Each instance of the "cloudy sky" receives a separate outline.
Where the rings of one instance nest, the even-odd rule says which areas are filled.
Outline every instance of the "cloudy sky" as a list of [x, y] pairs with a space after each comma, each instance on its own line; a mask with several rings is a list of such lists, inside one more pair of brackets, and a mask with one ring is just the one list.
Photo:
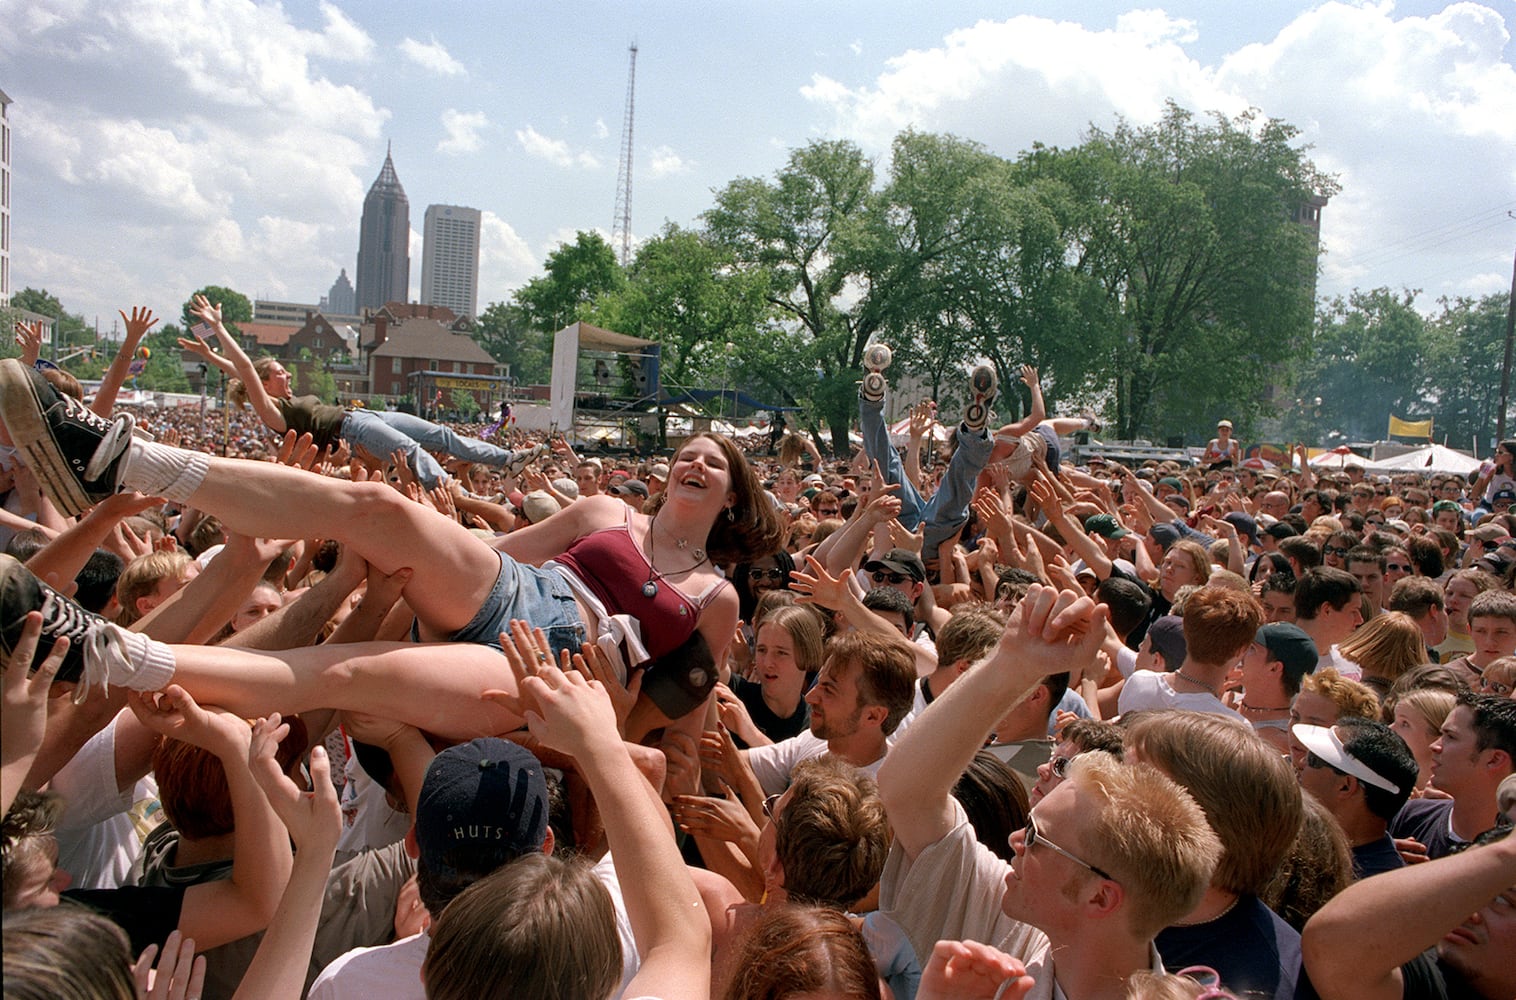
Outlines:
[[1481, 294], [1509, 288], [1516, 224], [1516, 73], [1512, 63], [1516, 2], [1253, 3], [1183, 0], [1154, 8], [1097, 0], [933, 0], [537, 3], [454, 0], [432, 3], [194, 0], [0, 0], [0, 87], [13, 99], [12, 287], [44, 287], [108, 329], [118, 307], [140, 302], [171, 318], [194, 287], [224, 283], [254, 297], [314, 302], [355, 259], [362, 200], [390, 144], [412, 211], [412, 297], [419, 286], [422, 217], [428, 203], [467, 204], [485, 212], [481, 304], [501, 299], [540, 270], [544, 255], [579, 229], [611, 230], [630, 41], [638, 42], [633, 234], [651, 236], [667, 221], [690, 225], [729, 179], [773, 173], [791, 148], [818, 137], [851, 137], [885, 164], [890, 138], [904, 127], [958, 133], [1009, 157], [1033, 143], [1075, 144], [1088, 124], [1155, 120], [1168, 97], [1196, 111], [1255, 108], [1298, 125], [1319, 166], [1339, 175], [1343, 190], [1324, 211], [1323, 294], [1384, 285], [1423, 288], [1427, 305], [1441, 294]]

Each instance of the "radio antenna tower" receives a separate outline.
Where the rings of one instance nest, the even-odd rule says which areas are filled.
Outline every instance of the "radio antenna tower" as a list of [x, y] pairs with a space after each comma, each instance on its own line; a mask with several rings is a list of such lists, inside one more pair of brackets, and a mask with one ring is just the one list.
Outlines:
[[631, 228], [633, 161], [633, 142], [635, 71], [638, 47], [634, 40], [629, 46], [630, 61], [619, 162], [612, 234], [613, 245], [619, 241], [620, 264], [624, 267], [629, 266], [631, 259]]

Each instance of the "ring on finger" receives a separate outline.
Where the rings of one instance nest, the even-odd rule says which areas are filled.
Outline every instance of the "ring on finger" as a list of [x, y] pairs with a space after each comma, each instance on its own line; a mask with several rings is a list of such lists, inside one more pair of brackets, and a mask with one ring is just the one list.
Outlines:
[[538, 662], [544, 664], [548, 663], [550, 659], [547, 653], [539, 650], [536, 655]]

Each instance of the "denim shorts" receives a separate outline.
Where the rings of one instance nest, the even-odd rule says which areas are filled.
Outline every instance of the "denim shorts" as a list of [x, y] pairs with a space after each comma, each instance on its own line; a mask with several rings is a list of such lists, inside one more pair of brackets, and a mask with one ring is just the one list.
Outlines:
[[1045, 457], [1046, 464], [1050, 472], [1055, 475], [1059, 473], [1061, 465], [1061, 450], [1057, 434], [1050, 424], [1044, 422], [1038, 424], [1035, 429], [1047, 442], [1048, 446]]
[[564, 649], [577, 654], [586, 638], [587, 631], [568, 583], [559, 572], [519, 563], [502, 553], [498, 553], [501, 563], [501, 568], [493, 587], [478, 611], [469, 623], [449, 637], [451, 641], [474, 643], [500, 649], [499, 635], [513, 619], [520, 619], [545, 632], [555, 657]]

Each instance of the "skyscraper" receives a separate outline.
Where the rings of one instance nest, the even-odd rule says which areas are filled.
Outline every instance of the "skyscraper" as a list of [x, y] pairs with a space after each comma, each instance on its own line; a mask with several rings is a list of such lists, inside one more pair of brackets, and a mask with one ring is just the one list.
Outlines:
[[409, 219], [408, 200], [396, 174], [388, 149], [383, 166], [365, 199], [361, 223], [356, 279], [356, 303], [359, 310], [382, 307], [390, 301], [407, 302], [409, 274]]
[[424, 221], [424, 246], [420, 298], [421, 305], [445, 305], [459, 317], [476, 317], [481, 212], [476, 209], [458, 206], [432, 205], [426, 209]]
[[355, 290], [348, 277], [344, 267], [326, 296], [322, 299], [322, 306], [325, 311], [339, 315], [353, 315], [357, 313]]

